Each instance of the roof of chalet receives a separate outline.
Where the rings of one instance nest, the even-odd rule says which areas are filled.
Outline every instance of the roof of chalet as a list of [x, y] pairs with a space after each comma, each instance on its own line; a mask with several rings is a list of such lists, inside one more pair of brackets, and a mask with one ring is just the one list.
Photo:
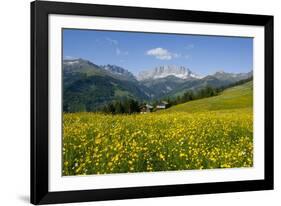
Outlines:
[[153, 109], [153, 106], [148, 104], [140, 106], [143, 108], [146, 107], [146, 108]]

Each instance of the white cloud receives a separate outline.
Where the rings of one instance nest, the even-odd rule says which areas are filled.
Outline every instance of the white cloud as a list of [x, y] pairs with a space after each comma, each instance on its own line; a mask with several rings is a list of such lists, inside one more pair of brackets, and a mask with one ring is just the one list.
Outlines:
[[117, 47], [116, 46], [116, 50], [114, 51], [116, 51], [116, 55], [128, 55], [128, 51], [119, 50], [121, 49]]
[[119, 45], [119, 41], [108, 37], [106, 37], [105, 40], [110, 43], [115, 50], [116, 55], [127, 55], [129, 54], [128, 51], [124, 51], [120, 49]]
[[147, 51], [146, 54], [152, 56], [153, 56], [158, 59], [163, 60], [171, 60], [173, 58], [179, 58], [183, 56], [179, 53], [175, 53], [171, 52], [166, 49], [159, 47], [158, 48], [154, 48]]
[[151, 49], [146, 52], [147, 55], [153, 56], [158, 59], [163, 60], [168, 60], [172, 59], [173, 55], [172, 53], [165, 49], [159, 47], [157, 48]]
[[106, 37], [108, 38], [104, 38], [111, 44], [113, 45], [117, 45], [120, 43], [116, 40], [111, 38]]

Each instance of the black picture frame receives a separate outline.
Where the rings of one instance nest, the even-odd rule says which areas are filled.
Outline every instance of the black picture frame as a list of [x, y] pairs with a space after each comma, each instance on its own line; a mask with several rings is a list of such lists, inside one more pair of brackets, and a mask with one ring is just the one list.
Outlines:
[[[273, 189], [273, 97], [273, 16], [211, 12], [147, 8], [87, 4], [55, 2], [35, 1], [31, 3], [31, 183], [31, 203], [36, 204], [64, 203], [73, 202], [124, 199], [154, 197], [218, 193], [263, 190], [269, 190]], [[48, 99], [49, 78], [48, 75], [48, 14], [76, 15], [145, 19], [215, 23], [224, 24], [251, 25], [264, 26], [265, 30], [265, 48], [264, 52], [265, 62], [264, 66], [265, 72], [264, 80], [265, 82], [265, 129], [264, 140], [265, 168], [264, 166], [265, 178], [262, 180], [239, 181], [174, 185], [122, 188], [73, 191], [49, 192], [48, 187], [48, 137], [49, 133], [48, 128], [49, 123], [48, 114], [49, 110]]]

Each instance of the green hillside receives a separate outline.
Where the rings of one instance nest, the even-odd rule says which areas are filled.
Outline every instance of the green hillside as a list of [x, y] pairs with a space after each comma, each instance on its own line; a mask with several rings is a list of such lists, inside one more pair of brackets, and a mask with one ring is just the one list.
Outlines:
[[230, 168], [253, 167], [253, 117], [252, 108], [253, 100], [252, 96], [253, 85], [252, 81], [244, 84], [227, 89], [217, 96], [188, 102], [165, 110], [143, 114], [136, 113], [131, 115], [119, 114], [113, 115], [87, 112], [83, 113], [64, 113], [63, 120], [63, 151], [63, 175], [67, 176], [72, 175], [104, 174], [117, 173], [166, 171], [200, 169]]
[[214, 111], [217, 110], [238, 109], [247, 108], [251, 109], [253, 105], [253, 80], [242, 85], [237, 86], [227, 89], [217, 96], [192, 101], [182, 104], [174, 106], [162, 112], [180, 111], [189, 112]]

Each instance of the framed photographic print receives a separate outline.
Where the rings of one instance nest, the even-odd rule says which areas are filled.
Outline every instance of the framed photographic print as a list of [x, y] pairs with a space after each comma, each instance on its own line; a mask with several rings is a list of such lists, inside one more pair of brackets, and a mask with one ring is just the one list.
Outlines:
[[31, 3], [31, 203], [42, 204], [169, 196], [263, 190], [273, 189], [273, 16], [177, 10], [55, 2], [36, 1]]

